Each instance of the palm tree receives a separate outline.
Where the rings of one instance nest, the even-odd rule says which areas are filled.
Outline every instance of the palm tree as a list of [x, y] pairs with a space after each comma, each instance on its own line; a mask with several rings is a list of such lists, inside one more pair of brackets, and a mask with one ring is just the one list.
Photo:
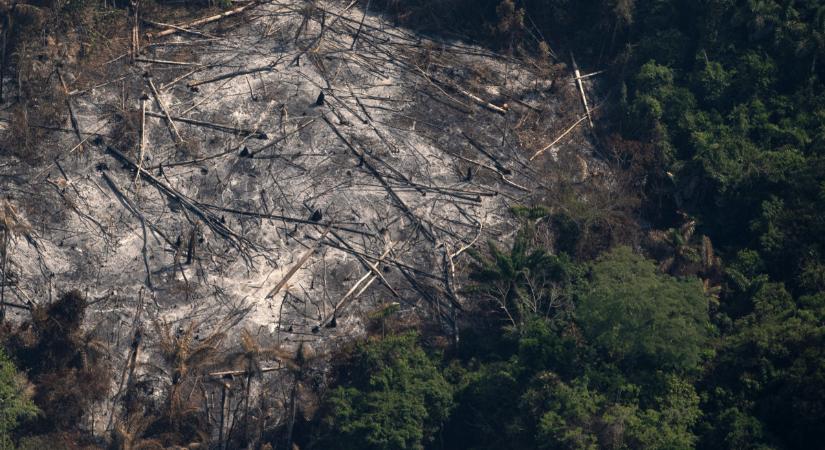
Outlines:
[[240, 339], [241, 349], [229, 355], [228, 362], [231, 367], [240, 367], [245, 376], [244, 421], [244, 425], [248, 424], [250, 392], [253, 378], [261, 379], [265, 370], [273, 370], [261, 368], [261, 362], [269, 360], [277, 360], [288, 365], [293, 366], [294, 355], [284, 350], [280, 346], [268, 347], [262, 346], [260, 342], [255, 338], [249, 330], [243, 329], [240, 334]]
[[666, 252], [667, 256], [662, 260], [659, 266], [660, 271], [674, 275], [685, 275], [698, 272], [698, 265], [701, 261], [701, 256], [700, 251], [696, 248], [698, 243], [694, 237], [696, 223], [695, 220], [690, 220], [678, 228], [671, 228], [665, 231], [657, 230], [650, 232], [649, 236], [653, 243], [659, 247], [661, 251]]
[[195, 332], [202, 324], [198, 322], [191, 322], [185, 327], [178, 328], [178, 332], [173, 333], [169, 324], [163, 323], [158, 319], [153, 321], [157, 335], [160, 353], [169, 370], [167, 374], [171, 380], [166, 406], [166, 415], [172, 427], [178, 427], [183, 416], [188, 412], [181, 395], [180, 388], [184, 383], [189, 381], [191, 376], [200, 372], [205, 368], [217, 362], [221, 345], [226, 336], [223, 326], [218, 326], [216, 330], [202, 340], [195, 339]]
[[530, 248], [528, 224], [517, 234], [509, 253], [505, 253], [492, 242], [488, 242], [489, 256], [483, 256], [474, 251], [470, 253], [477, 263], [471, 278], [478, 282], [477, 290], [495, 300], [505, 313], [513, 326], [521, 327], [527, 314], [547, 313], [558, 305], [549, 293], [552, 284], [559, 281], [562, 273], [559, 259], [540, 248]]
[[662, 272], [678, 276], [698, 276], [702, 277], [705, 293], [711, 297], [718, 297], [720, 290], [719, 286], [721, 281], [721, 260], [715, 253], [711, 240], [707, 236], [695, 234], [696, 220], [689, 219], [681, 227], [664, 230], [654, 230], [648, 233], [648, 245], [660, 261], [659, 268]]

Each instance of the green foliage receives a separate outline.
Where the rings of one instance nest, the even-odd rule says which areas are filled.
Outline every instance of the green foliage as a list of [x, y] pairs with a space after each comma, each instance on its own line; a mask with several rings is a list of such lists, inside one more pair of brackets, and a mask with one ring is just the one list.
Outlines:
[[688, 372], [697, 368], [700, 362], [710, 326], [707, 313], [708, 303], [697, 280], [681, 280], [659, 274], [653, 263], [633, 253], [627, 247], [619, 247], [598, 260], [592, 267], [591, 280], [580, 290], [576, 307], [576, 319], [586, 337], [609, 360], [628, 368], [651, 368]]
[[456, 381], [456, 408], [445, 428], [445, 437], [448, 447], [474, 449], [523, 448], [529, 445], [533, 437], [525, 430], [524, 417], [519, 406], [519, 399], [522, 388], [518, 362], [513, 361], [493, 361], [462, 371]]
[[405, 334], [363, 344], [357, 350], [352, 365], [351, 377], [341, 386], [332, 391], [326, 403], [324, 422], [328, 434], [320, 448], [361, 449], [420, 449], [435, 439], [436, 433], [452, 408], [452, 395], [451, 388], [435, 365], [418, 345], [414, 334]]
[[601, 378], [615, 376], [585, 344], [579, 343], [565, 331], [559, 332], [546, 320], [534, 320], [519, 337], [514, 334], [504, 335], [504, 339], [516, 341], [511, 353], [505, 352], [492, 360], [471, 359], [464, 362], [467, 368], [459, 369], [452, 366], [450, 372], [457, 387], [456, 398], [457, 406], [445, 428], [445, 440], [450, 448], [493, 449], [547, 448], [552, 449], [611, 448], [638, 448], [683, 449], [692, 448], [697, 439], [691, 430], [700, 417], [699, 396], [690, 381], [673, 373], [661, 372], [658, 381], [637, 385], [626, 383], [617, 388], [580, 375], [587, 371]]
[[[764, 269], [773, 279], [785, 281], [793, 293], [814, 293], [821, 287], [820, 270], [813, 260], [825, 254], [825, 241], [817, 230], [825, 224], [820, 183], [824, 172], [821, 147], [822, 126], [821, 113], [825, 98], [823, 53], [821, 37], [822, 8], [816, 1], [801, 1], [783, 6], [774, 1], [740, 3], [727, 1], [689, 2], [681, 0], [664, 0], [636, 6], [633, 25], [638, 33], [627, 38], [636, 51], [619, 58], [627, 75], [626, 119], [620, 126], [627, 137], [652, 141], [668, 156], [650, 171], [670, 171], [675, 182], [668, 194], [674, 205], [697, 217], [717, 246], [735, 251], [748, 248], [758, 251], [767, 264]], [[694, 45], [680, 45], [687, 36]]]
[[[822, 406], [825, 399], [825, 295], [803, 296], [796, 302], [780, 283], [767, 283], [761, 285], [753, 295], [752, 312], [736, 321], [732, 333], [724, 342], [716, 366], [708, 379], [716, 395], [708, 398], [709, 410], [714, 412], [708, 422], [710, 441], [737, 443], [746, 441], [770, 443], [765, 428], [792, 448], [805, 448], [809, 442], [817, 442], [825, 416]], [[711, 448], [726, 448], [717, 443], [709, 442]]]
[[11, 434], [21, 419], [32, 418], [39, 412], [34, 405], [25, 390], [25, 380], [22, 374], [18, 373], [14, 365], [1, 348], [0, 351], [0, 449], [10, 449], [15, 448], [11, 439]]
[[548, 208], [541, 206], [535, 206], [531, 207], [523, 206], [515, 206], [511, 208], [511, 212], [517, 217], [529, 220], [534, 220], [542, 218], [548, 216], [550, 212]]
[[527, 317], [534, 315], [548, 315], [559, 312], [564, 309], [565, 290], [555, 290], [550, 287], [565, 285], [577, 276], [575, 266], [566, 255], [557, 256], [549, 254], [546, 250], [531, 246], [532, 230], [531, 225], [527, 224], [517, 234], [509, 252], [504, 252], [493, 242], [488, 242], [488, 255], [484, 256], [477, 252], [471, 253], [477, 263], [471, 277], [477, 283], [475, 291], [485, 297], [491, 299], [498, 304], [514, 327], [523, 325]]
[[[718, 313], [712, 314], [721, 331], [717, 352], [701, 382], [705, 417], [698, 429], [702, 435], [699, 445], [704, 448], [811, 448], [821, 445], [813, 423], [824, 423], [822, 409], [811, 406], [823, 403], [822, 309], [818, 305], [825, 286], [825, 236], [825, 198], [822, 180], [825, 176], [825, 113], [825, 43], [822, 39], [825, 8], [816, 0], [735, 2], [727, 0], [694, 1], [662, 0], [635, 5], [634, 21], [625, 37], [626, 50], [614, 60], [624, 73], [626, 115], [618, 127], [626, 137], [651, 142], [669, 157], [648, 164], [646, 189], [659, 217], [667, 217], [666, 209], [681, 209], [699, 221], [702, 233], [710, 237], [726, 263]], [[664, 190], [654, 174], [668, 171], [673, 182]]]
[[707, 103], [713, 105], [719, 105], [728, 92], [732, 83], [733, 75], [731, 71], [726, 71], [722, 64], [718, 62], [705, 60], [699, 63], [704, 67], [695, 73], [695, 90], [700, 97]]
[[[621, 246], [592, 264], [590, 277], [569, 275], [582, 272], [569, 261], [559, 282], [542, 285], [543, 290], [564, 289], [576, 292], [575, 313], [550, 316], [524, 310], [523, 321], [514, 327], [505, 327], [497, 345], [476, 346], [475, 341], [467, 342], [459, 360], [450, 364], [447, 377], [456, 387], [456, 406], [443, 432], [448, 448], [497, 449], [543, 448], [554, 449], [640, 448], [691, 449], [698, 440], [691, 430], [700, 418], [699, 397], [690, 377], [704, 357], [709, 330], [707, 302], [697, 281], [679, 279], [658, 273], [653, 263]], [[490, 261], [475, 274], [481, 284], [491, 285], [526, 268], [514, 262], [535, 251], [528, 243], [515, 243], [510, 255], [491, 249]], [[558, 260], [543, 258], [543, 264], [552, 264]]]
[[563, 382], [551, 374], [546, 374], [541, 377], [538, 389], [528, 391], [525, 397], [533, 402], [539, 401], [546, 405], [539, 421], [537, 439], [539, 448], [554, 449], [596, 449], [603, 448], [626, 449], [640, 448], [651, 449], [692, 449], [696, 438], [689, 430], [699, 419], [699, 397], [691, 384], [673, 376], [667, 378], [665, 391], [656, 401], [652, 408], [643, 409], [637, 404], [630, 402], [612, 402], [603, 394], [589, 387], [586, 379], [578, 379], [569, 384]]

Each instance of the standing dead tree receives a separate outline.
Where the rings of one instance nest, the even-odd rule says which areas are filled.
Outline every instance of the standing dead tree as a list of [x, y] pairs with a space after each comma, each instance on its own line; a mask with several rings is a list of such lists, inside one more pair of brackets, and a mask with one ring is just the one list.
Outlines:
[[10, 268], [9, 257], [9, 252], [12, 241], [15, 235], [24, 236], [30, 244], [35, 244], [32, 234], [31, 226], [22, 218], [15, 207], [7, 199], [0, 199], [0, 233], [2, 233], [0, 240], [0, 323], [2, 323], [5, 317], [5, 310], [6, 306], [19, 307], [19, 305], [8, 303], [5, 297], [6, 287], [10, 285], [9, 268]]

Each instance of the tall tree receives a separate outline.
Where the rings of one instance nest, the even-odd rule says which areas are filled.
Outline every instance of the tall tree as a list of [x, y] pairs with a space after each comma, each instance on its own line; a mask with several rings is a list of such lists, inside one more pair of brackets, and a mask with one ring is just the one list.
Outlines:
[[709, 334], [708, 302], [698, 280], [679, 279], [658, 273], [653, 263], [634, 253], [627, 247], [619, 247], [595, 261], [592, 267], [590, 279], [579, 291], [576, 306], [576, 321], [589, 341], [607, 360], [615, 362], [628, 370], [673, 370], [679, 372], [688, 372], [697, 368], [702, 359], [703, 349]]

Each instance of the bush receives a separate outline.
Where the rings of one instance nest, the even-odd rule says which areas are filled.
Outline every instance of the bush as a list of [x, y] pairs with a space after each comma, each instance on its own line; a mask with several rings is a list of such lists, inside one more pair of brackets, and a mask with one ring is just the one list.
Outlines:
[[16, 427], [21, 419], [32, 418], [37, 414], [38, 410], [31, 401], [28, 395], [25, 378], [18, 373], [14, 365], [2, 349], [0, 349], [0, 449], [10, 449], [15, 448], [11, 439], [11, 433]]
[[436, 435], [452, 406], [452, 394], [451, 387], [440, 373], [437, 367], [418, 344], [416, 334], [404, 334], [366, 343], [359, 346], [352, 362], [352, 368], [339, 387], [333, 390], [326, 402], [322, 421], [325, 429], [319, 448], [358, 449], [420, 449], [435, 439]]

